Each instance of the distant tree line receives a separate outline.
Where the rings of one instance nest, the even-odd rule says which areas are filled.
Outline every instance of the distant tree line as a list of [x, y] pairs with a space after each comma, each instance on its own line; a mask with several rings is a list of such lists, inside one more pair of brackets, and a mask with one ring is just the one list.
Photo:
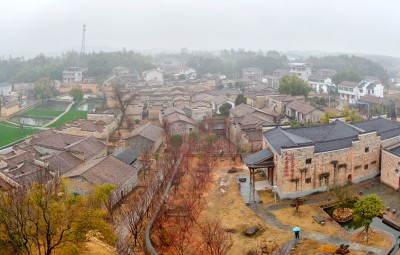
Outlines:
[[85, 73], [86, 76], [105, 76], [111, 73], [113, 68], [117, 66], [124, 66], [140, 72], [154, 67], [151, 62], [151, 57], [142, 55], [131, 51], [119, 51], [117, 52], [107, 52], [89, 53], [81, 56], [76, 52], [69, 52], [57, 57], [49, 57], [41, 54], [31, 59], [27, 59], [18, 57], [14, 58], [10, 57], [6, 59], [0, 59], [0, 81], [8, 81], [13, 83], [18, 82], [34, 82], [43, 77], [48, 77], [52, 80], [62, 80], [62, 73], [65, 68], [72, 66], [82, 66], [88, 70]]
[[193, 55], [188, 59], [187, 65], [195, 69], [198, 74], [202, 75], [206, 73], [223, 73], [231, 77], [234, 75], [241, 75], [243, 68], [252, 67], [260, 68], [266, 74], [271, 74], [276, 69], [285, 67], [289, 62], [287, 57], [278, 53], [277, 51], [270, 51], [265, 54], [261, 52], [250, 51], [246, 51], [243, 49], [236, 50], [230, 49], [232, 50], [222, 50], [219, 57], [208, 55]]
[[[218, 56], [213, 56], [209, 54], [196, 54], [182, 53], [178, 56], [187, 60], [187, 65], [197, 70], [197, 73], [201, 75], [207, 73], [223, 73], [227, 75], [231, 78], [240, 76], [243, 68], [254, 67], [262, 69], [265, 74], [272, 74], [274, 70], [281, 68], [287, 68], [289, 61], [287, 56], [283, 55], [276, 51], [269, 51], [265, 54], [262, 52], [250, 51], [246, 51], [242, 49], [236, 50], [222, 50]], [[366, 76], [377, 76], [385, 85], [389, 76], [381, 65], [368, 59], [354, 56], [340, 55], [341, 56], [312, 57], [300, 61], [310, 62], [315, 69], [322, 68], [336, 69], [339, 73], [335, 80], [340, 81], [347, 79], [353, 81], [358, 81]]]
[[334, 69], [341, 73], [345, 76], [352, 81], [357, 81], [361, 78], [362, 79], [366, 76], [375, 76], [379, 78], [383, 84], [387, 84], [388, 78], [387, 72], [385, 70], [381, 65], [368, 59], [354, 56], [341, 55], [339, 56], [328, 56], [320, 58], [314, 57], [309, 57], [308, 62], [312, 64], [314, 68], [325, 68]]

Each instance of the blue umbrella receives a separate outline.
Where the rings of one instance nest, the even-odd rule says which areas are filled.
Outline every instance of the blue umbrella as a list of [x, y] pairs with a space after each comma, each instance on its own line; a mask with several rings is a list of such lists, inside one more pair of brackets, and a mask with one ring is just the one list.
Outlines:
[[301, 230], [301, 228], [299, 227], [294, 227], [293, 230], [295, 232], [297, 232]]

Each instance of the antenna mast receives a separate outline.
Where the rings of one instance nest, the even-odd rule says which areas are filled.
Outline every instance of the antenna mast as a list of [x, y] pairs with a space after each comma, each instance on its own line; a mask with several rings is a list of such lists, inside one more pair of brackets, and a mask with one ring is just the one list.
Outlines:
[[81, 50], [80, 54], [82, 55], [85, 54], [85, 39], [86, 25], [83, 25], [82, 39]]

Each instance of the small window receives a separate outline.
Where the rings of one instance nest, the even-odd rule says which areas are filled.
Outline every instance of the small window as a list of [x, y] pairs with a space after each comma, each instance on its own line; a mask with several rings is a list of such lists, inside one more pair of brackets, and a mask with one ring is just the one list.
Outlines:
[[305, 181], [305, 183], [311, 183], [311, 178], [306, 178]]
[[375, 165], [377, 162], [378, 161], [373, 161], [372, 160], [371, 165]]
[[306, 164], [311, 164], [312, 160], [313, 159], [310, 158], [306, 159]]
[[369, 152], [369, 147], [365, 147], [365, 151], [366, 153]]
[[359, 166], [355, 166], [355, 170], [361, 169], [361, 165], [357, 165]]
[[367, 164], [365, 165], [364, 166], [364, 170], [368, 170], [368, 164]]

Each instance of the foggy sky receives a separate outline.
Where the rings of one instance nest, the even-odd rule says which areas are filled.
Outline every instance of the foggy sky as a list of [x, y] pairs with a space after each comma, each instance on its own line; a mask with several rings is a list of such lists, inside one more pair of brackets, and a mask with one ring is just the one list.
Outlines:
[[236, 48], [272, 50], [316, 50], [328, 52], [344, 52], [400, 56], [400, 1], [392, 0], [330, 0], [177, 0], [11, 0], [0, 0], [0, 56], [26, 56], [31, 57], [40, 53], [59, 53], [74, 49], [79, 50], [81, 42], [82, 25], [87, 24], [86, 49], [120, 50], [124, 47], [129, 50], [157, 49], [178, 50], [183, 47], [193, 50], [215, 50]]

